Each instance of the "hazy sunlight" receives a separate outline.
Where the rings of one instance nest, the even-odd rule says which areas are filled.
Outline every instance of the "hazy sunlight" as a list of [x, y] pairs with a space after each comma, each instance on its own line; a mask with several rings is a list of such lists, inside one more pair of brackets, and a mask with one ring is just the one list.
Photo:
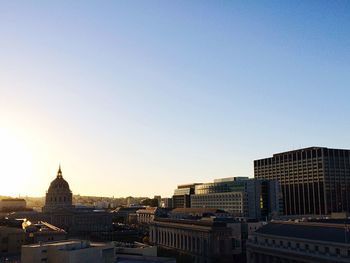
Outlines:
[[18, 196], [25, 188], [26, 181], [32, 176], [32, 155], [21, 138], [14, 133], [12, 133], [6, 129], [0, 128], [0, 154], [1, 172], [0, 191], [1, 195], [5, 195]]

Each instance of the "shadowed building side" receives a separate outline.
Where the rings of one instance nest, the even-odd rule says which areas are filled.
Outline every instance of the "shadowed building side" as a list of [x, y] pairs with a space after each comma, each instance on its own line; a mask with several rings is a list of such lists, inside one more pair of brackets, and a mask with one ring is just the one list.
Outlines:
[[45, 205], [43, 208], [43, 212], [53, 212], [64, 209], [68, 209], [69, 210], [73, 208], [72, 201], [72, 193], [69, 187], [69, 185], [67, 181], [63, 178], [62, 173], [60, 165], [57, 173], [57, 177], [52, 181], [46, 194]]

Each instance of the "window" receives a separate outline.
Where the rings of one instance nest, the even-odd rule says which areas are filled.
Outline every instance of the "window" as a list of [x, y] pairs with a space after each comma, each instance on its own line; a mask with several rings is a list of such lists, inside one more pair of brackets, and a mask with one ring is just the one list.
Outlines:
[[296, 243], [296, 248], [299, 249], [300, 248], [300, 244], [298, 243]]
[[336, 254], [339, 255], [340, 255], [340, 249], [338, 248], [336, 248]]
[[325, 247], [325, 253], [329, 253], [329, 247]]
[[291, 242], [288, 242], [288, 247], [291, 247]]
[[280, 246], [283, 246], [283, 241], [280, 241]]
[[318, 251], [319, 249], [319, 248], [316, 244], [315, 246], [315, 251]]

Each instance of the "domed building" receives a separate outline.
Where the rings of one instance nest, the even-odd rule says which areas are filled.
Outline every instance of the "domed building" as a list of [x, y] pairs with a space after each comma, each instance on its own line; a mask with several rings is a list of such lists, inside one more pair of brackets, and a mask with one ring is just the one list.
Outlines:
[[94, 208], [78, 208], [72, 205], [72, 192], [67, 181], [63, 177], [60, 165], [56, 177], [51, 183], [46, 194], [45, 204], [40, 214], [35, 217], [36, 221], [45, 221], [67, 231], [70, 236], [87, 235], [102, 232], [111, 231], [112, 227], [112, 214], [106, 211], [94, 210]]
[[61, 210], [70, 210], [73, 208], [72, 201], [72, 193], [69, 187], [69, 185], [67, 181], [63, 178], [62, 173], [60, 165], [59, 167], [56, 178], [52, 181], [46, 194], [45, 205], [43, 208], [43, 212], [57, 212]]

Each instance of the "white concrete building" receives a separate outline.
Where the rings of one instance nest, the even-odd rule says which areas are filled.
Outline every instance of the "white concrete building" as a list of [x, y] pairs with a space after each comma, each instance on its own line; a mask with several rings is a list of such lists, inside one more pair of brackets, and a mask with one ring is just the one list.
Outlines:
[[244, 192], [226, 192], [222, 193], [214, 193], [195, 195], [191, 195], [191, 208], [218, 208], [226, 211], [236, 216], [243, 216], [247, 205], [245, 196]]
[[116, 242], [111, 242], [115, 245], [116, 261], [118, 263], [129, 263], [134, 262], [153, 263], [157, 262], [168, 263], [176, 263], [176, 258], [158, 257], [157, 254], [157, 247], [137, 242], [132, 243]]
[[21, 263], [36, 263], [40, 262], [61, 263], [113, 263], [115, 258], [114, 254], [114, 247], [112, 244], [100, 243], [90, 243], [89, 241], [77, 240], [68, 240], [64, 241], [52, 242], [46, 243], [42, 243], [22, 246]]

